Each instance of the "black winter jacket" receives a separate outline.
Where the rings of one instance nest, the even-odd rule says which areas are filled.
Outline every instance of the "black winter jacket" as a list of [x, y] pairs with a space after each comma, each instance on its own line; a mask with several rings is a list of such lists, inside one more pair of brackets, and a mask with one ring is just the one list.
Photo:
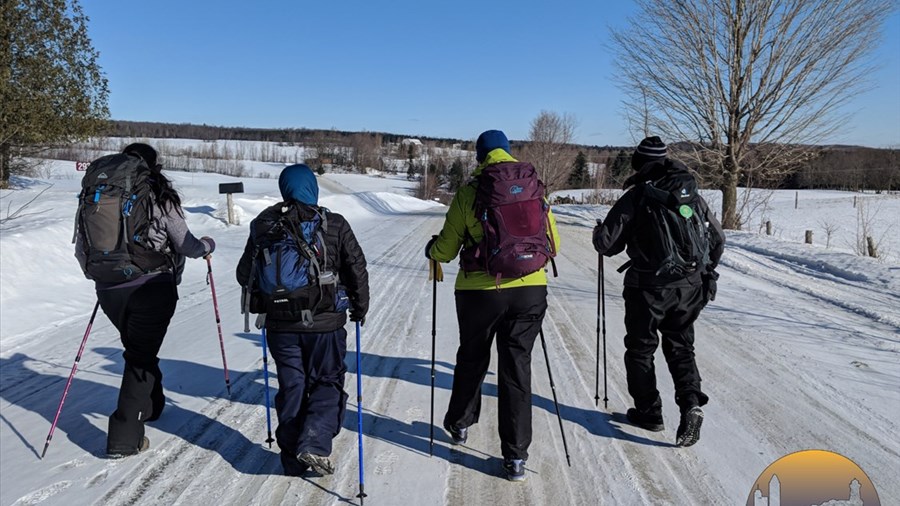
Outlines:
[[[349, 224], [343, 216], [331, 212], [324, 208], [319, 208], [326, 211], [327, 228], [324, 233], [324, 237], [328, 268], [339, 276], [339, 284], [345, 288], [350, 301], [352, 313], [361, 318], [367, 313], [369, 305], [369, 292], [367, 266], [364, 254]], [[316, 315], [312, 326], [304, 326], [301, 321], [266, 319], [266, 329], [272, 331], [286, 331], [310, 333], [321, 333], [334, 331], [344, 326], [347, 320], [346, 312], [327, 312]], [[238, 283], [246, 289], [250, 280], [253, 249], [252, 239], [248, 238], [245, 250], [237, 266], [236, 275]], [[264, 210], [254, 221], [278, 216], [286, 203], [279, 203]], [[308, 208], [301, 208], [305, 218], [312, 218], [313, 211]]]
[[[647, 231], [641, 230], [637, 219], [643, 182], [660, 180], [669, 173], [688, 172], [687, 168], [679, 162], [669, 159], [644, 164], [641, 170], [626, 181], [626, 187], [632, 186], [614, 205], [601, 225], [595, 229], [593, 241], [596, 250], [606, 256], [613, 256], [624, 250], [634, 264], [646, 264], [648, 259], [647, 253], [652, 246], [652, 239]], [[624, 286], [642, 288], [666, 286], [671, 287], [697, 285], [701, 283], [701, 276], [706, 273], [699, 270], [686, 278], [669, 278], [657, 275], [653, 272], [640, 271], [633, 267], [628, 269], [624, 281]], [[704, 222], [708, 223], [710, 247], [710, 264], [708, 268], [710, 272], [715, 269], [724, 250], [725, 237], [720, 224], [703, 199], [698, 194], [700, 211]]]

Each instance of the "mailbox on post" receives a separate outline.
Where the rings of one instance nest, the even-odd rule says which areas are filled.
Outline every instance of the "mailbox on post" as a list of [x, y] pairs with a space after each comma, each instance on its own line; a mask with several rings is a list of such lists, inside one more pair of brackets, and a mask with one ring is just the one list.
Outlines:
[[232, 193], [243, 193], [243, 182], [237, 182], [235, 183], [219, 183], [219, 194], [227, 194], [228, 220], [228, 225], [234, 224], [233, 198]]

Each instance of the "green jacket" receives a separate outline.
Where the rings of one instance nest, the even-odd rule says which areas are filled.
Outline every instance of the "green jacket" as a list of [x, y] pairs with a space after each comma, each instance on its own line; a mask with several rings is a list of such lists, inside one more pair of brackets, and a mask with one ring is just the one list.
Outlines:
[[[430, 257], [442, 263], [451, 262], [465, 245], [466, 231], [476, 243], [481, 241], [484, 231], [475, 215], [474, 206], [476, 191], [473, 185], [468, 184], [459, 188], [447, 212], [444, 225], [437, 239], [430, 250]], [[494, 277], [485, 272], [465, 272], [460, 268], [455, 285], [455, 290], [488, 290], [497, 288], [496, 281]], [[505, 278], [500, 281], [499, 289], [528, 286], [540, 286], [548, 284], [545, 269], [541, 269], [520, 278]], [[475, 169], [473, 176], [478, 176], [485, 167], [503, 162], [513, 162], [518, 161], [501, 149], [496, 149], [489, 152], [484, 162]], [[554, 242], [554, 250], [559, 251], [559, 236], [554, 215], [548, 211], [548, 234]]]

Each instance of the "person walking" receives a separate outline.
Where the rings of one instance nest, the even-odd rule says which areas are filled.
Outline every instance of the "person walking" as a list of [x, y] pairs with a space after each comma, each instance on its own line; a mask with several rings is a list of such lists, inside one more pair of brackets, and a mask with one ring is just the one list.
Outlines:
[[[348, 394], [344, 391], [347, 311], [349, 307], [351, 321], [364, 324], [369, 305], [369, 291], [366, 259], [350, 225], [344, 217], [318, 205], [319, 190], [315, 174], [306, 164], [287, 166], [279, 176], [279, 188], [284, 201], [261, 212], [250, 225], [250, 237], [236, 270], [237, 281], [248, 291], [247, 310], [254, 313], [265, 313], [265, 337], [275, 362], [279, 386], [275, 401], [278, 422], [276, 437], [284, 473], [290, 476], [301, 476], [310, 469], [323, 475], [332, 474], [335, 468], [330, 458], [333, 438], [340, 432]], [[302, 271], [301, 287], [274, 298], [268, 291], [271, 279], [279, 278], [277, 283], [287, 285], [290, 277]], [[283, 260], [290, 263], [273, 278], [268, 270]], [[281, 248], [273, 255], [268, 248]]]
[[[503, 467], [509, 480], [518, 481], [525, 479], [525, 465], [532, 436], [531, 391], [531, 353], [547, 308], [547, 277], [543, 267], [559, 248], [559, 240], [554, 217], [544, 197], [544, 188], [530, 164], [520, 162], [510, 155], [509, 141], [501, 130], [487, 130], [476, 141], [476, 159], [479, 164], [473, 174], [475, 179], [459, 189], [449, 207], [441, 232], [428, 243], [425, 250], [426, 257], [441, 262], [451, 262], [459, 253], [461, 267], [455, 283], [456, 309], [460, 334], [451, 397], [443, 423], [454, 444], [465, 444], [471, 426], [479, 421], [481, 409], [481, 388], [490, 363], [492, 341], [496, 335], [498, 359], [498, 419]], [[493, 206], [492, 199], [494, 204], [511, 198], [507, 205]], [[503, 257], [507, 252], [516, 252], [513, 256]], [[508, 229], [517, 229], [517, 234], [510, 234]], [[520, 269], [516, 262], [526, 264]]]
[[654, 353], [661, 339], [664, 355], [675, 386], [675, 399], [681, 413], [675, 441], [678, 446], [691, 446], [699, 440], [703, 414], [701, 407], [708, 402], [708, 397], [701, 389], [701, 378], [696, 362], [694, 348], [694, 323], [707, 303], [715, 297], [716, 268], [724, 248], [725, 239], [721, 226], [697, 190], [696, 180], [683, 164], [668, 157], [667, 146], [657, 135], [642, 140], [633, 153], [631, 163], [636, 172], [625, 181], [626, 192], [613, 206], [604, 220], [594, 228], [593, 245], [598, 253], [611, 257], [625, 250], [629, 259], [624, 279], [625, 325], [625, 362], [628, 389], [635, 406], [627, 410], [626, 417], [634, 425], [652, 431], [664, 431], [661, 399], [656, 386]]
[[[114, 458], [132, 455], [149, 448], [149, 441], [145, 434], [144, 423], [157, 420], [163, 412], [165, 401], [158, 355], [178, 300], [177, 286], [180, 282], [186, 257], [197, 258], [210, 256], [217, 246], [211, 237], [196, 238], [188, 229], [180, 198], [171, 181], [162, 174], [156, 150], [145, 143], [132, 143], [122, 151], [126, 156], [116, 155], [108, 157], [113, 163], [127, 166], [129, 185], [134, 181], [139, 181], [130, 200], [123, 209], [117, 205], [110, 216], [115, 220], [120, 215], [131, 215], [138, 224], [129, 226], [135, 243], [128, 246], [134, 264], [143, 267], [140, 275], [130, 276], [132, 266], [125, 267], [124, 281], [111, 282], [98, 273], [107, 268], [103, 254], [97, 255], [95, 250], [105, 234], [112, 236], [114, 244], [123, 234], [117, 221], [106, 222], [105, 227], [90, 222], [80, 210], [76, 235], [75, 255], [88, 279], [94, 279], [97, 297], [101, 308], [119, 332], [123, 346], [124, 368], [116, 409], [109, 418], [106, 454]], [[83, 196], [99, 203], [104, 184], [92, 195]], [[147, 195], [146, 200], [138, 199], [137, 195]], [[111, 178], [114, 165], [107, 172]]]

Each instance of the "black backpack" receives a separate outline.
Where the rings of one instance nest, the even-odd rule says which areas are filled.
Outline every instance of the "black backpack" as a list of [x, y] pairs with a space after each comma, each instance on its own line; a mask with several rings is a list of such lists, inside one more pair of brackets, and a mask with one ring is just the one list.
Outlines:
[[279, 204], [268, 209], [250, 223], [250, 241], [252, 245], [252, 257], [249, 282], [246, 288], [245, 313], [266, 314], [269, 319], [301, 321], [308, 326], [313, 324], [315, 315], [325, 312], [340, 312], [349, 309], [349, 298], [329, 265], [324, 235], [327, 230], [326, 209], [292, 202]]
[[135, 155], [121, 153], [104, 156], [92, 162], [83, 177], [78, 209], [76, 215], [76, 234], [81, 234], [83, 251], [86, 258], [84, 273], [89, 279], [106, 283], [118, 283], [133, 279], [146, 273], [162, 269], [170, 264], [170, 258], [163, 252], [153, 250], [148, 239], [149, 229], [153, 220], [154, 206], [149, 182], [150, 170], [143, 159]]
[[642, 211], [643, 218], [639, 223], [638, 234], [643, 234], [646, 239], [643, 243], [649, 245], [644, 252], [648, 264], [635, 266], [639, 271], [652, 272], [658, 276], [670, 278], [684, 278], [696, 272], [705, 270], [709, 263], [710, 245], [708, 228], [701, 205], [702, 198], [699, 194], [696, 181], [690, 173], [683, 170], [668, 173], [660, 179], [644, 183], [640, 188], [639, 207]]

